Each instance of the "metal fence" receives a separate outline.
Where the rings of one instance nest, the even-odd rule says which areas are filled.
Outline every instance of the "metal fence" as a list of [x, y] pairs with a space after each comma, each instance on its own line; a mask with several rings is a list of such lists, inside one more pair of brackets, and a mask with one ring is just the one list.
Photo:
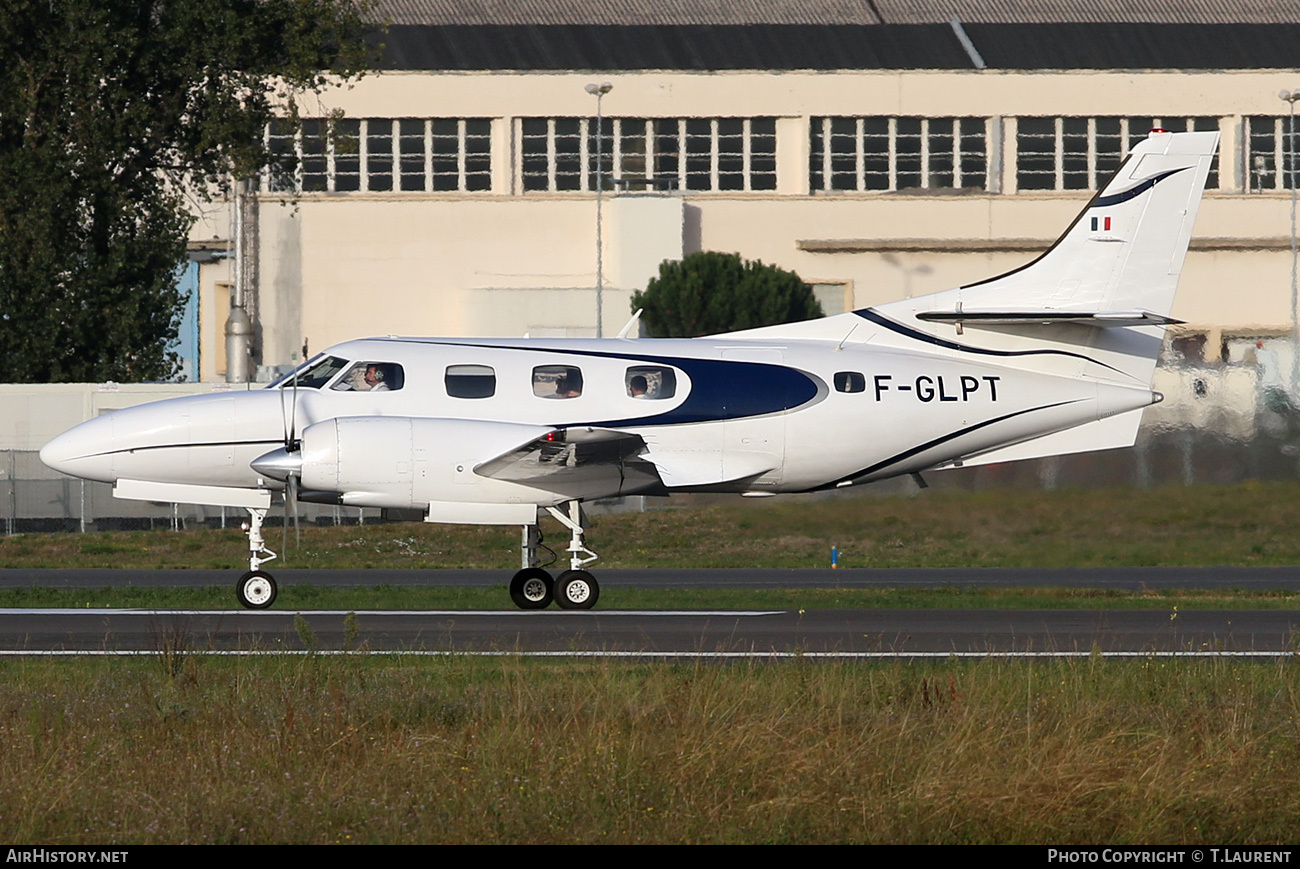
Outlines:
[[[79, 532], [136, 529], [210, 527], [238, 527], [247, 517], [246, 511], [234, 508], [136, 501], [114, 498], [110, 484], [73, 479], [45, 467], [40, 461], [38, 451], [0, 450], [0, 528], [6, 534], [59, 531]], [[322, 525], [363, 523], [387, 518], [400, 519], [419, 518], [408, 511], [394, 512], [387, 516], [380, 510], [305, 504], [299, 504], [300, 522]], [[283, 522], [283, 511], [277, 507], [267, 521], [268, 526]]]

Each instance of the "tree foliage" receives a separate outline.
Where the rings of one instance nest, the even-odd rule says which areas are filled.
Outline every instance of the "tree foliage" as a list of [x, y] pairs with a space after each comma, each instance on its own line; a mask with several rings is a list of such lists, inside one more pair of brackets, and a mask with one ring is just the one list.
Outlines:
[[632, 310], [643, 309], [642, 320], [652, 337], [693, 337], [822, 317], [822, 308], [809, 287], [794, 273], [756, 261], [747, 261], [735, 254], [702, 251], [688, 255], [680, 261], [666, 261], [661, 264], [659, 276], [650, 281], [645, 291], [635, 293], [632, 300]]
[[168, 346], [175, 340], [183, 298], [177, 287], [177, 270], [184, 258], [195, 198], [209, 197], [232, 177], [244, 177], [274, 162], [263, 142], [263, 129], [278, 108], [296, 117], [292, 94], [325, 89], [328, 71], [343, 79], [359, 74], [366, 64], [365, 26], [356, 3], [346, 0], [8, 0], [0, 8], [0, 227], [0, 357], [5, 361], [4, 379], [17, 382], [163, 379], [174, 374], [178, 360]]

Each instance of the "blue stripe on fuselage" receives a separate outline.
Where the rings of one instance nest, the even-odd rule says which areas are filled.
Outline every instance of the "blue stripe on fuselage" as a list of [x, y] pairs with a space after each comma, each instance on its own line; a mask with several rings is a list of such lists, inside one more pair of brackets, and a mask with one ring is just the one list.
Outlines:
[[[691, 381], [690, 391], [683, 403], [668, 411], [621, 419], [556, 423], [556, 428], [583, 425], [609, 427], [663, 425], [723, 421], [786, 411], [811, 402], [827, 389], [825, 383], [812, 374], [783, 365], [759, 362], [604, 352], [557, 347], [517, 346], [445, 341], [429, 341], [440, 346], [463, 346], [488, 349], [614, 359], [635, 363], [661, 364], [685, 372]], [[651, 406], [660, 402], [647, 401]]]

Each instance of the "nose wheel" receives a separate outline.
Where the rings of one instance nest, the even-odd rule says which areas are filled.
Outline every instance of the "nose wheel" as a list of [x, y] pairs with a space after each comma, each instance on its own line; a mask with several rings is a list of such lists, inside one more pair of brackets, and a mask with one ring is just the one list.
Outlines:
[[247, 571], [241, 576], [236, 585], [236, 595], [241, 605], [250, 609], [265, 609], [270, 607], [275, 601], [277, 594], [277, 586], [272, 576], [268, 573], [259, 570]]

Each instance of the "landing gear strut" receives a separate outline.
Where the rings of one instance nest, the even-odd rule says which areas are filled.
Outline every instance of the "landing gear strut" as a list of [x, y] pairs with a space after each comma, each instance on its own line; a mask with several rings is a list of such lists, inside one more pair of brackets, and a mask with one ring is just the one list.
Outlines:
[[599, 586], [594, 576], [583, 568], [599, 557], [586, 546], [579, 501], [569, 501], [567, 514], [554, 507], [546, 507], [547, 511], [571, 531], [570, 543], [566, 551], [570, 554], [570, 567], [554, 578], [539, 565], [538, 548], [544, 548], [537, 525], [523, 526], [521, 545], [523, 568], [514, 575], [510, 584], [511, 599], [522, 609], [544, 609], [554, 599], [561, 609], [591, 609], [599, 598]]
[[277, 554], [267, 548], [261, 532], [263, 522], [268, 512], [266, 508], [247, 508], [250, 514], [250, 521], [244, 527], [249, 539], [249, 570], [240, 577], [236, 585], [236, 596], [242, 606], [252, 609], [267, 609], [273, 604], [277, 595], [277, 586], [273, 577], [268, 573], [260, 569], [262, 564], [277, 558]]

